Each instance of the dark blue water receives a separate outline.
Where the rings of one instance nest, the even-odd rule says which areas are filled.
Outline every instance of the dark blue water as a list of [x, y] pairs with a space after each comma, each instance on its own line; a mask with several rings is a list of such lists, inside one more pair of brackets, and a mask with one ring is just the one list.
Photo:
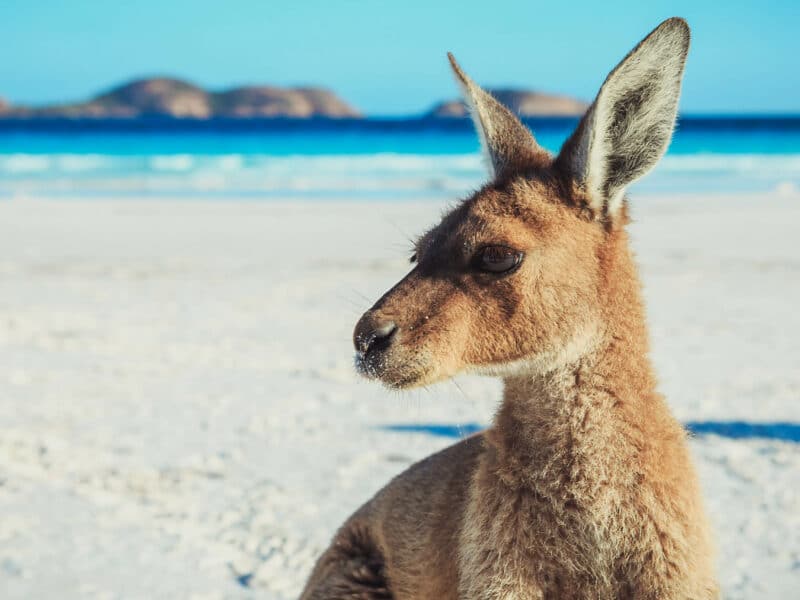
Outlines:
[[[478, 142], [469, 120], [381, 119], [351, 120], [213, 120], [209, 121], [144, 119], [128, 121], [80, 120], [24, 121], [0, 120], [0, 196], [31, 195], [97, 196], [140, 195], [167, 196], [327, 197], [402, 198], [457, 196], [479, 185], [485, 175], [478, 153]], [[800, 186], [800, 116], [778, 117], [684, 117], [680, 121], [669, 152], [658, 168], [637, 189], [656, 192], [690, 192], [793, 189]], [[527, 123], [544, 146], [556, 152], [577, 123], [575, 118], [528, 119]]]
[[[158, 119], [117, 120], [0, 120], [0, 153], [51, 153], [150, 154], [189, 153], [193, 154], [262, 153], [283, 156], [295, 154], [373, 154], [377, 153], [456, 154], [473, 152], [477, 146], [471, 123], [462, 119], [395, 119], [293, 120], [271, 119], [237, 120], [224, 119], [204, 120]], [[800, 116], [728, 117], [706, 117], [689, 116], [680, 118], [670, 152], [674, 154], [721, 153], [752, 154], [792, 154], [800, 152]], [[538, 118], [524, 120], [543, 145], [553, 151], [557, 150], [578, 122], [576, 118]]]

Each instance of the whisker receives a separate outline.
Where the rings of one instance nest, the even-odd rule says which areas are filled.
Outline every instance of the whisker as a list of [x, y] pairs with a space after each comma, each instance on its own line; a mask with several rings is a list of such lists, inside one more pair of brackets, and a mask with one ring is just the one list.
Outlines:
[[372, 301], [369, 297], [364, 294], [353, 288], [352, 287], [349, 291], [355, 294], [360, 298], [371, 305]]
[[[450, 380], [458, 391], [467, 401], [471, 407], [475, 408], [475, 403], [473, 399], [467, 395], [463, 388], [462, 388], [454, 378]], [[460, 438], [463, 439], [466, 437], [466, 433], [463, 428], [463, 424], [459, 422], [456, 424]]]
[[358, 302], [352, 298], [350, 298], [345, 295], [341, 293], [338, 293], [334, 295], [336, 299], [343, 301], [351, 305], [352, 307], [357, 308], [360, 306], [360, 302]]

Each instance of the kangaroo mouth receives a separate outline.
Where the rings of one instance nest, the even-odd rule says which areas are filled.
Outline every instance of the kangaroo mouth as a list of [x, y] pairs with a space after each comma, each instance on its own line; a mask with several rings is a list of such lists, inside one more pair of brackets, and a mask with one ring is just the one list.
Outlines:
[[385, 363], [385, 351], [371, 351], [369, 352], [357, 352], [354, 359], [356, 371], [361, 375], [368, 379], [379, 379]]
[[428, 370], [421, 355], [409, 356], [394, 344], [389, 343], [373, 347], [367, 352], [357, 352], [354, 359], [356, 371], [367, 379], [379, 381], [389, 388], [396, 389], [409, 389], [425, 383]]

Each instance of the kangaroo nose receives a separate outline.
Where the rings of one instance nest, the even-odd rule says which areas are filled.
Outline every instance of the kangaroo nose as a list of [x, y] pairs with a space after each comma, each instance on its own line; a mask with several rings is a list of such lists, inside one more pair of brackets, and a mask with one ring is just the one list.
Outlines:
[[358, 323], [354, 332], [354, 343], [356, 351], [365, 356], [374, 351], [383, 349], [389, 346], [397, 330], [396, 324], [392, 321], [388, 321], [376, 322], [371, 316], [365, 315]]

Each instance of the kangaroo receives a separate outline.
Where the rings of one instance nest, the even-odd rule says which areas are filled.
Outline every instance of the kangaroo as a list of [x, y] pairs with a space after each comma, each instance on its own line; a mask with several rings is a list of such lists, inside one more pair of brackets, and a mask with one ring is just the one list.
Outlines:
[[419, 462], [394, 479], [348, 519], [314, 567], [301, 599], [524, 599], [569, 598], [703, 599], [718, 597], [711, 539], [684, 431], [656, 390], [639, 281], [625, 228], [629, 219], [625, 188], [651, 170], [667, 149], [674, 126], [691, 31], [683, 19], [671, 18], [655, 29], [610, 73], [588, 111], [556, 157], [552, 157], [512, 113], [474, 83], [448, 55], [474, 121], [491, 173], [491, 181], [451, 211], [415, 245], [412, 270], [363, 315], [354, 331], [357, 370], [395, 390], [427, 385], [466, 371], [499, 376], [505, 381], [502, 402], [490, 428]]

